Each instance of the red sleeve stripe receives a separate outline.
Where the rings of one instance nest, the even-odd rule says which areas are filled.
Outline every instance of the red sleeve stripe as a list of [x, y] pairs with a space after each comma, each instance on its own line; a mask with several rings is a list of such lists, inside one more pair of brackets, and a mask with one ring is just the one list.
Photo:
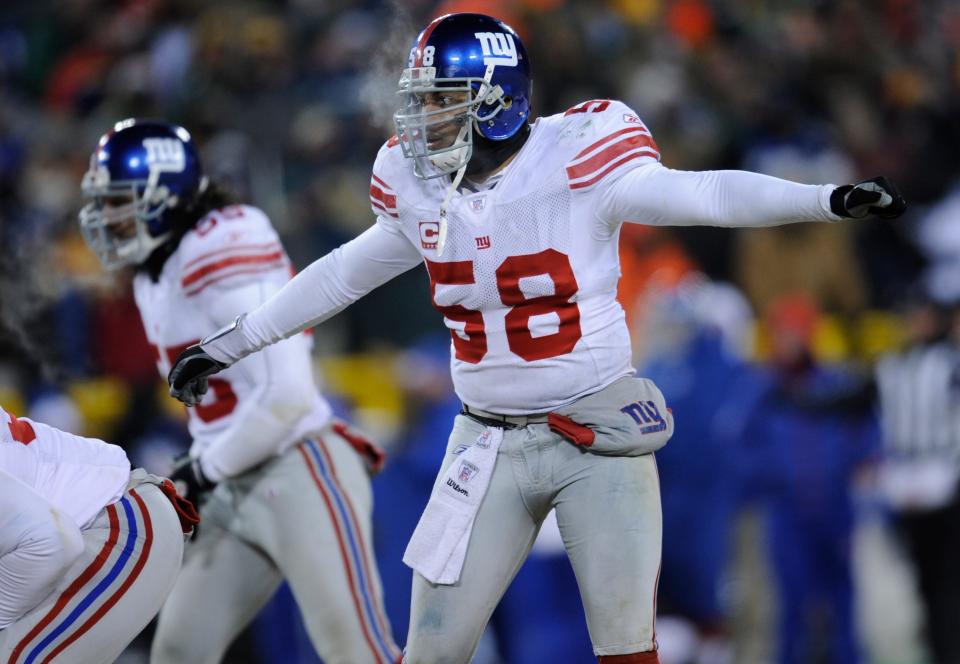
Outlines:
[[589, 187], [600, 181], [612, 171], [622, 165], [628, 162], [641, 157], [645, 157], [660, 158], [658, 153], [649, 148], [643, 148], [638, 150], [630, 152], [612, 162], [605, 168], [588, 179], [570, 183], [570, 189], [577, 189]]
[[183, 277], [181, 285], [185, 288], [216, 272], [238, 265], [255, 265], [279, 262], [284, 262], [285, 256], [282, 249], [268, 253], [246, 254], [224, 257], [216, 261], [200, 267]]
[[222, 247], [212, 251], [207, 252], [196, 257], [184, 264], [183, 268], [184, 270], [216, 256], [220, 256], [236, 252], [239, 253], [259, 253], [269, 251], [283, 250], [281, 246], [277, 241], [254, 244], [238, 244]]
[[[379, 210], [395, 218], [399, 218], [397, 210], [397, 197], [380, 188], [376, 183], [372, 183], [370, 190], [371, 204], [375, 210]], [[380, 181], [374, 176], [374, 180]]]
[[397, 212], [388, 209], [378, 202], [375, 199], [371, 198], [371, 205], [374, 209], [379, 211], [395, 219], [399, 219], [399, 216]]
[[653, 154], [659, 156], [656, 144], [651, 136], [647, 133], [633, 133], [605, 146], [605, 147], [581, 160], [566, 167], [568, 178], [572, 181], [580, 180], [591, 175], [625, 154], [638, 150], [643, 150]]
[[[247, 266], [238, 267], [223, 272], [219, 272], [207, 279], [192, 286], [184, 292], [186, 296], [192, 296], [199, 293], [209, 286], [237, 276], [243, 276], [266, 273], [279, 269], [285, 269], [286, 265], [282, 262], [277, 262], [263, 265]], [[284, 277], [288, 273], [284, 270]]]
[[375, 184], [372, 184], [370, 190], [370, 195], [372, 199], [375, 199], [382, 203], [385, 207], [394, 209], [395, 210], [397, 206], [397, 196], [387, 193]]
[[627, 141], [640, 141], [645, 145], [657, 146], [649, 132], [641, 127], [630, 127], [613, 133], [594, 143], [579, 153], [570, 163], [570, 167], [579, 167], [596, 161], [598, 157], [608, 154], [611, 148], [616, 145], [623, 145]]
[[376, 184], [386, 192], [394, 193], [393, 189], [385, 182], [375, 174], [372, 174], [372, 184]]
[[634, 126], [625, 128], [606, 136], [595, 142], [577, 154], [573, 161], [586, 157], [595, 150], [617, 139], [622, 136], [629, 134], [643, 134], [650, 135], [649, 130], [642, 126]]

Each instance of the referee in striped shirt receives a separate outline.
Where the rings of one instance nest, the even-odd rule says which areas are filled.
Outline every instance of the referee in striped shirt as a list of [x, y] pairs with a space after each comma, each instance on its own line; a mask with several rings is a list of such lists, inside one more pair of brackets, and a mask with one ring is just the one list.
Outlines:
[[895, 515], [897, 524], [915, 568], [926, 612], [928, 641], [936, 664], [960, 664], [960, 559], [960, 417], [960, 306], [948, 311], [928, 300], [912, 302], [905, 317], [912, 344], [902, 351], [882, 357], [876, 368], [876, 386], [878, 390], [885, 459], [880, 474], [881, 487]]

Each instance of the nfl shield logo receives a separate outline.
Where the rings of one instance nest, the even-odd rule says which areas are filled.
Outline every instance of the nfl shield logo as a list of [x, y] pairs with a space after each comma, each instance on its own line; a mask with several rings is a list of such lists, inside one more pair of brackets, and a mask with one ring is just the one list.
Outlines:
[[458, 477], [460, 482], [466, 484], [479, 472], [479, 468], [475, 465], [467, 461], [463, 461], [460, 466], [459, 475]]

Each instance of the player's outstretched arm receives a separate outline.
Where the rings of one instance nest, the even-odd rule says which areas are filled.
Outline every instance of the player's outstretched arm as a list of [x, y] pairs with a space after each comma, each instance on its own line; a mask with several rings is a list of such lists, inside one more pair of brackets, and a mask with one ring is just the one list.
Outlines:
[[612, 223], [623, 220], [652, 225], [702, 225], [732, 227], [761, 227], [808, 221], [837, 221], [845, 217], [866, 217], [869, 213], [892, 218], [901, 215], [907, 206], [898, 190], [888, 179], [881, 177], [850, 185], [805, 185], [746, 171], [681, 171], [669, 169], [659, 164], [650, 164], [627, 173], [602, 194], [600, 215]]
[[240, 359], [264, 347], [318, 324], [331, 317], [370, 291], [420, 263], [422, 259], [418, 251], [397, 228], [388, 225], [396, 222], [379, 220], [376, 224], [359, 236], [314, 262], [295, 277], [273, 296], [256, 309], [240, 316], [233, 323], [188, 349], [175, 360], [168, 377], [171, 394], [188, 405], [195, 405], [206, 390], [206, 378]]

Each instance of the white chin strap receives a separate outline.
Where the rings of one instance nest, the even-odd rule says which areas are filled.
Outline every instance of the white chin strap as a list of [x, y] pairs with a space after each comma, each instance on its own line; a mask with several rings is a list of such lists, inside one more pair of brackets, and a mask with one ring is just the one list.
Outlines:
[[[448, 228], [447, 208], [453, 194], [458, 188], [465, 174], [467, 163], [464, 163], [457, 171], [451, 184], [448, 188], [439, 211], [439, 224], [436, 251], [438, 257], [442, 256], [445, 247]], [[469, 143], [459, 148], [430, 157], [432, 163], [440, 169], [445, 163], [447, 168], [451, 168], [461, 160], [472, 147]], [[482, 87], [478, 96], [478, 102], [493, 103], [503, 94], [499, 86], [491, 90], [490, 83], [496, 64], [488, 64], [485, 71], [483, 89]], [[472, 122], [468, 121], [458, 134], [456, 142], [465, 141], [476, 120], [475, 115]]]
[[465, 163], [456, 173], [452, 182], [447, 191], [439, 211], [439, 225], [436, 251], [438, 257], [442, 256], [445, 246], [446, 241], [448, 224], [447, 217], [447, 207], [452, 196], [459, 186], [464, 176], [466, 169]]

